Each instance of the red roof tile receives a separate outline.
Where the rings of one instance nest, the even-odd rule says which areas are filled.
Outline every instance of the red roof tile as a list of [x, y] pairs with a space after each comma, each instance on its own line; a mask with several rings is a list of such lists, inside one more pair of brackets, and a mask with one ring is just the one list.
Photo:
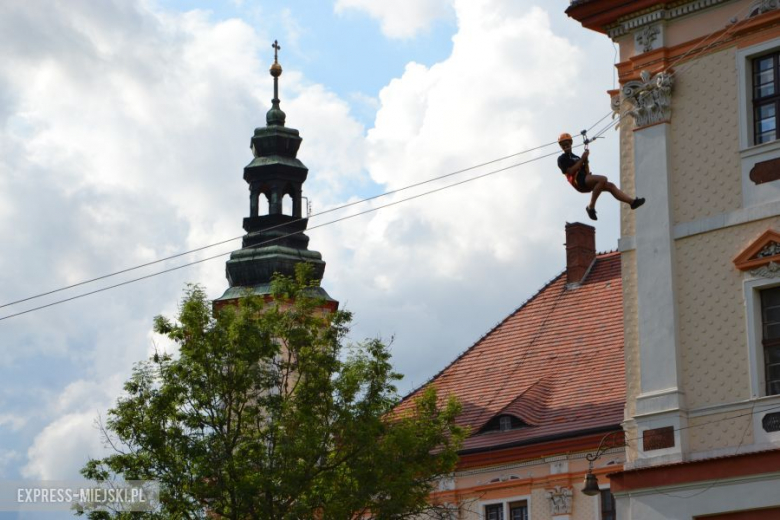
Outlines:
[[[494, 449], [499, 446], [522, 443], [618, 425], [622, 422], [625, 394], [622, 289], [619, 252], [598, 255], [592, 270], [580, 286], [566, 289], [566, 272], [561, 274], [422, 387], [435, 385], [442, 399], [454, 393], [464, 408], [457, 422], [471, 428], [472, 435], [464, 443], [463, 450]], [[490, 419], [503, 414], [515, 415], [530, 426], [502, 432], [478, 432]], [[420, 388], [405, 398], [397, 410], [402, 410], [411, 404], [411, 399], [420, 392]]]

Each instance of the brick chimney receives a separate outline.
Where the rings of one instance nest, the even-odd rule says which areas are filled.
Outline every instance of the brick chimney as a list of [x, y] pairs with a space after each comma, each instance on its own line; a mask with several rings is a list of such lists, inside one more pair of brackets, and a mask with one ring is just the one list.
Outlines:
[[567, 277], [567, 283], [578, 283], [582, 281], [592, 263], [596, 256], [595, 247], [595, 227], [576, 222], [574, 223], [566, 223], [565, 229], [566, 235]]

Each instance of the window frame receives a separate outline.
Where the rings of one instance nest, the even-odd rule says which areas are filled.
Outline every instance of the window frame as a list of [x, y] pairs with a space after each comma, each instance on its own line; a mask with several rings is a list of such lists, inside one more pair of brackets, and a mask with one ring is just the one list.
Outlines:
[[[756, 146], [768, 143], [780, 139], [780, 124], [778, 124], [780, 119], [780, 49], [774, 49], [773, 52], [764, 53], [750, 57], [751, 69], [751, 81], [752, 123], [753, 127], [750, 142], [752, 146]], [[774, 88], [773, 94], [768, 96], [760, 97], [756, 97], [757, 81], [759, 74], [756, 69], [758, 61], [767, 59], [772, 58], [772, 81]], [[756, 142], [759, 134], [758, 129], [758, 109], [765, 106], [773, 106], [775, 111], [774, 116], [775, 125], [774, 132], [774, 138], [763, 142]]]
[[498, 512], [498, 520], [504, 520], [504, 513], [505, 505], [502, 503], [495, 503], [491, 504], [486, 504], [483, 508], [483, 514], [485, 520], [491, 520], [490, 514], [494, 511]]
[[[606, 491], [611, 493], [611, 488], [610, 484], [606, 484], [602, 485], [600, 483], [599, 488], [599, 495], [592, 497], [596, 499], [592, 501], [593, 513], [593, 518], [597, 520], [603, 520], [602, 505], [602, 493]], [[614, 519], [617, 520], [619, 519], [618, 513], [617, 502], [617, 497], [613, 496], [615, 508], [614, 513]]]
[[[738, 110], [739, 158], [741, 170], [742, 204], [744, 208], [780, 201], [780, 182], [769, 182], [756, 185], [750, 178], [750, 172], [756, 164], [766, 161], [780, 158], [780, 138], [775, 139], [761, 144], [755, 144], [755, 112], [753, 100], [753, 60], [773, 53], [780, 52], [780, 36], [748, 47], [736, 49]], [[780, 127], [780, 112], [776, 112], [778, 127]], [[780, 58], [776, 72], [780, 77]], [[776, 87], [780, 91], [780, 83]]]
[[776, 348], [780, 346], [780, 336], [773, 338], [766, 338], [766, 328], [768, 324], [773, 324], [780, 325], [780, 320], [768, 322], [767, 317], [767, 310], [770, 308], [780, 309], [780, 304], [772, 306], [765, 305], [764, 297], [771, 291], [780, 291], [780, 286], [766, 287], [758, 291], [760, 300], [761, 324], [761, 343], [762, 349], [760, 354], [763, 359], [763, 366], [764, 370], [763, 381], [763, 388], [764, 396], [773, 396], [780, 395], [780, 390], [774, 393], [770, 393], [770, 386], [774, 383], [780, 383], [780, 378], [775, 379], [770, 381], [769, 376], [770, 366], [780, 366], [780, 362], [770, 363], [767, 357], [766, 351], [771, 348]]
[[[757, 147], [764, 147], [773, 143], [780, 144], [780, 137], [774, 140], [759, 144], [755, 143], [754, 82], [753, 66], [754, 60], [780, 52], [780, 38], [775, 38], [746, 48], [738, 49], [736, 53], [738, 82], [739, 122], [740, 151], [744, 152]], [[780, 69], [776, 67], [775, 74], [776, 81], [780, 80]], [[777, 94], [780, 98], [780, 82], [776, 86]], [[776, 128], [776, 135], [780, 136], [780, 131]], [[780, 111], [776, 115], [780, 120]], [[780, 65], [780, 57], [777, 64]]]
[[513, 510], [516, 509], [521, 508], [525, 510], [525, 514], [523, 520], [529, 520], [530, 516], [529, 506], [527, 501], [523, 500], [524, 501], [515, 501], [507, 503], [507, 514], [508, 512], [507, 520], [514, 520], [512, 516]]
[[[599, 487], [598, 512], [598, 520], [617, 520], [617, 513], [616, 500], [609, 487]], [[604, 496], [605, 493], [608, 493], [611, 498], [611, 502], [612, 508], [611, 512], [612, 514], [611, 519], [604, 516], [605, 512], [608, 513], [611, 511], [605, 511]]]
[[482, 426], [477, 433], [478, 435], [489, 433], [510, 431], [529, 427], [530, 425], [518, 417], [512, 414], [500, 414], [493, 417]]
[[748, 359], [750, 367], [750, 373], [751, 395], [753, 399], [774, 396], [766, 395], [766, 364], [764, 358], [763, 329], [763, 317], [761, 295], [762, 291], [780, 287], [780, 279], [774, 278], [755, 278], [744, 282], [744, 292], [746, 307], [748, 342]]
[[752, 403], [752, 426], [754, 445], [769, 448], [780, 447], [780, 432], [765, 432], [761, 422], [766, 414], [775, 411], [780, 404], [780, 394], [766, 396], [766, 376], [763, 349], [761, 291], [774, 288], [780, 286], [780, 278], [769, 278], [752, 276], [744, 278], [743, 285], [744, 292], [747, 344], [747, 356], [749, 365], [750, 391], [751, 397], [745, 404]]
[[479, 501], [477, 505], [478, 516], [480, 520], [487, 520], [487, 508], [493, 506], [501, 506], [502, 516], [503, 520], [511, 520], [511, 506], [520, 503], [524, 503], [527, 511], [527, 518], [531, 520], [532, 503], [531, 502], [531, 494], [526, 495], [521, 495], [496, 499], [491, 499]]

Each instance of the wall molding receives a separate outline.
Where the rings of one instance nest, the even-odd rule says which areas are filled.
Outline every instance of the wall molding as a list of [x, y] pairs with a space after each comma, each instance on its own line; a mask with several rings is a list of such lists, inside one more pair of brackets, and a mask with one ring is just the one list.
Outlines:
[[[585, 459], [589, 452], [582, 452], [557, 456], [541, 458], [523, 462], [491, 466], [460, 471], [455, 472], [455, 476], [459, 477], [491, 472], [498, 471], [507, 471], [518, 468], [531, 466], [548, 464], [552, 461], [565, 460], [576, 460]], [[625, 448], [620, 447], [607, 450], [603, 454], [625, 454]]]
[[[705, 233], [776, 217], [780, 217], [780, 200], [736, 210], [696, 220], [675, 225], [673, 231], [673, 239], [678, 240]], [[636, 241], [634, 236], [622, 236], [618, 241], [618, 248], [620, 252], [627, 252], [636, 249]]]
[[644, 26], [652, 24], [661, 21], [670, 21], [683, 16], [705, 9], [728, 2], [733, 0], [695, 0], [684, 4], [667, 8], [660, 7], [652, 11], [648, 12], [619, 21], [607, 29], [607, 33], [610, 38], [614, 39], [629, 33]]
[[613, 491], [613, 495], [617, 498], [627, 497], [630, 496], [634, 497], [654, 495], [676, 491], [695, 491], [704, 488], [714, 488], [728, 486], [738, 484], [765, 481], [772, 481], [780, 479], [780, 472], [773, 472], [739, 477], [704, 480], [689, 483], [652, 487], [645, 489], [621, 491], [617, 492]]

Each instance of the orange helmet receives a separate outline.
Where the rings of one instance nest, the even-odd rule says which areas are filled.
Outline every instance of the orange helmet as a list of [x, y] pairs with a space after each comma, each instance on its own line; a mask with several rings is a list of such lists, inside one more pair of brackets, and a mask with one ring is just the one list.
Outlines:
[[558, 142], [559, 144], [564, 141], [569, 140], [569, 141], [573, 141], [573, 140], [572, 136], [568, 133], [565, 133], [565, 132], [559, 135]]

